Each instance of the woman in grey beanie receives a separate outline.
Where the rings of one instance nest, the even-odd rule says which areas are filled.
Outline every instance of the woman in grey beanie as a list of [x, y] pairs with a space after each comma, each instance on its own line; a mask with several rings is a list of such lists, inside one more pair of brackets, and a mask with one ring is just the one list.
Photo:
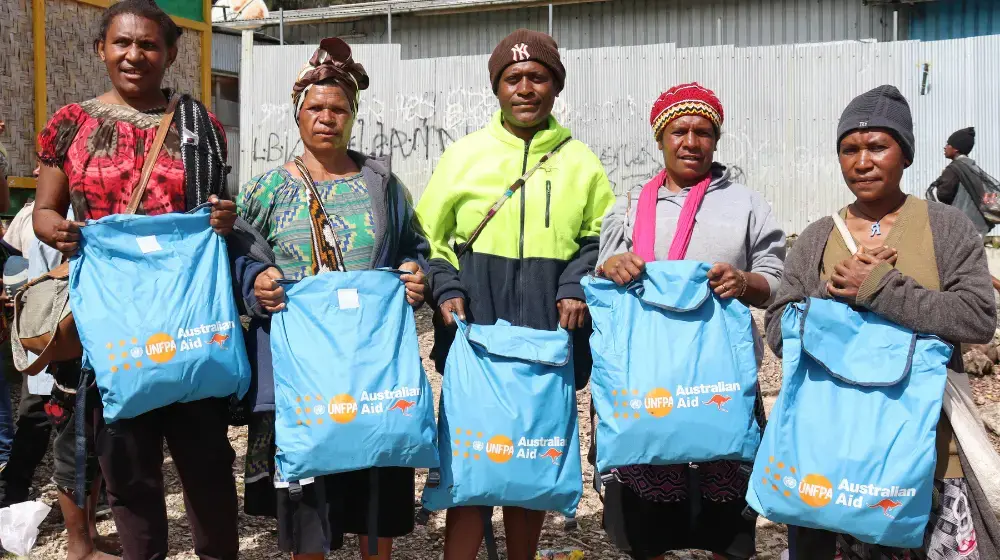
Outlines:
[[[912, 121], [908, 104], [896, 88], [884, 85], [855, 98], [843, 113], [838, 130], [838, 155], [844, 181], [856, 200], [839, 212], [860, 250], [853, 255], [829, 216], [807, 226], [789, 253], [777, 297], [765, 316], [768, 343], [780, 357], [783, 347], [781, 317], [787, 305], [806, 301], [809, 297], [837, 299], [876, 314], [915, 332], [939, 336], [959, 348], [961, 343], [982, 343], [991, 340], [996, 323], [994, 296], [982, 241], [965, 215], [952, 207], [906, 195], [899, 186], [905, 169], [913, 162]], [[981, 516], [981, 487], [965, 460], [946, 415], [942, 412], [937, 428], [937, 469], [933, 476], [936, 499], [923, 546], [917, 550], [892, 549], [863, 543], [851, 536], [822, 530], [789, 526], [789, 560], [884, 560], [930, 558], [945, 560], [997, 558], [989, 536], [999, 534], [997, 522], [987, 504]], [[970, 388], [959, 351], [953, 354], [947, 375], [966, 392]]]

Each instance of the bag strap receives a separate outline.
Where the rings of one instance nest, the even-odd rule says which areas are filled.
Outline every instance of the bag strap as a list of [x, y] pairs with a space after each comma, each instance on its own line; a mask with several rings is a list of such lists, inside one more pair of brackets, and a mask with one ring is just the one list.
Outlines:
[[169, 101], [166, 111], [161, 119], [152, 145], [146, 156], [140, 181], [132, 193], [125, 213], [131, 215], [137, 212], [143, 197], [153, 169], [171, 125], [177, 105], [180, 99], [180, 95], [175, 93]]
[[[656, 219], [655, 212], [659, 189], [664, 183], [666, 176], [666, 170], [663, 170], [652, 179], [644, 185], [640, 193], [636, 209], [636, 216], [633, 229], [632, 241], [634, 253], [647, 262], [655, 261], [655, 233]], [[629, 194], [629, 206], [631, 203], [630, 192]]]
[[572, 137], [567, 137], [541, 158], [534, 166], [529, 169], [508, 188], [487, 212], [482, 220], [469, 237], [467, 241], [456, 251], [456, 256], [459, 258], [469, 249], [482, 232], [488, 223], [496, 214], [505, 203], [505, 202], [511, 198], [516, 191], [523, 187], [528, 179], [547, 161], [560, 149], [565, 145], [572, 140]]
[[839, 232], [848, 249], [852, 255], [856, 254], [858, 251], [858, 247], [856, 242], [850, 232], [846, 223], [839, 213], [836, 212], [830, 215], [835, 224], [836, 228]]
[[313, 251], [313, 273], [317, 274], [325, 268], [334, 271], [346, 271], [338, 237], [310, 173], [304, 162], [300, 157], [295, 157], [294, 162], [307, 188], [309, 219]]

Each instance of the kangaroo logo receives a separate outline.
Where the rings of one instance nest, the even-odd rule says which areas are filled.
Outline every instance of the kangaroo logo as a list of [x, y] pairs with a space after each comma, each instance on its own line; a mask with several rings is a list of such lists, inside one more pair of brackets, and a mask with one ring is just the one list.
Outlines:
[[525, 43], [521, 43], [511, 48], [513, 55], [513, 59], [515, 62], [519, 62], [527, 60], [530, 56], [528, 49], [528, 45]]
[[230, 336], [220, 333], [215, 333], [208, 342], [208, 345], [217, 344], [221, 349], [225, 349], [225, 343], [229, 340]]
[[719, 394], [716, 394], [709, 400], [704, 405], [716, 405], [720, 411], [727, 412], [729, 411], [724, 408], [725, 404], [732, 400], [731, 397]]
[[902, 503], [888, 498], [886, 498], [868, 507], [872, 509], [881, 508], [886, 516], [892, 519], [894, 516], [890, 514], [891, 511], [897, 508], [902, 505]]
[[395, 410], [400, 410], [404, 416], [411, 416], [408, 410], [416, 404], [414, 401], [410, 401], [402, 399], [398, 399], [388, 410], [390, 411]]
[[557, 464], [557, 459], [563, 455], [562, 452], [554, 448], [549, 448], [545, 453], [540, 456], [543, 458], [550, 458], [553, 464]]

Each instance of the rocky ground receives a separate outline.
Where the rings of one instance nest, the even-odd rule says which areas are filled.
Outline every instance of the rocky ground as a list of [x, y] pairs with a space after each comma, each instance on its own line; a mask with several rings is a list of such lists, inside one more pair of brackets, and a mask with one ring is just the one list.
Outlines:
[[[571, 532], [564, 531], [562, 516], [549, 513], [542, 537], [542, 549], [575, 549], [583, 551], [588, 559], [624, 560], [629, 557], [622, 554], [607, 540], [601, 527], [601, 501], [589, 484], [592, 476], [592, 467], [584, 461], [585, 491], [578, 513], [579, 528]], [[178, 477], [168, 457], [165, 466], [168, 512], [170, 523], [171, 558], [195, 559]], [[241, 558], [256, 560], [284, 557], [277, 549], [276, 525], [271, 520], [240, 515]], [[396, 543], [393, 557], [401, 560], [437, 560], [442, 554], [444, 515], [435, 515], [426, 527], [418, 526], [414, 533]], [[40, 559], [61, 559], [65, 557], [65, 535], [58, 510], [54, 509], [42, 526], [38, 543], [32, 557]], [[978, 404], [986, 411], [995, 412], [995, 424], [1000, 430], [1000, 380], [991, 371], [981, 377], [973, 377], [972, 381]], [[758, 524], [758, 559], [778, 559], [785, 546], [784, 527], [761, 519]], [[767, 409], [771, 407], [780, 387], [780, 363], [769, 351], [759, 376]], [[430, 316], [423, 312], [417, 315], [421, 350], [436, 395], [440, 390], [440, 378], [427, 358], [431, 345]], [[238, 455], [234, 470], [242, 497], [243, 463], [246, 448], [246, 433], [244, 428], [232, 428], [229, 436]], [[586, 390], [579, 393], [581, 444], [584, 456], [591, 441], [588, 414], [590, 394]], [[49, 482], [51, 460], [47, 459], [35, 479], [43, 501], [55, 506], [55, 490]], [[356, 541], [349, 540], [344, 549], [327, 556], [337, 560], [358, 559]], [[682, 552], [666, 557], [673, 559], [708, 559], [711, 555], [695, 552]], [[494, 518], [494, 525], [502, 551], [503, 525], [498, 511]], [[106, 534], [115, 533], [115, 526], [109, 518], [100, 523], [100, 530]], [[425, 474], [418, 471], [418, 497]], [[487, 558], [482, 551], [480, 558]]]

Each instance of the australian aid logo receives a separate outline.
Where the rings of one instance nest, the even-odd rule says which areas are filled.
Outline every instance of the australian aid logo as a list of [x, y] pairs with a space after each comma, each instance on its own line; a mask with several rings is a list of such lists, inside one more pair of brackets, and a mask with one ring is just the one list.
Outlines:
[[295, 412], [298, 419], [295, 424], [308, 426], [321, 425], [328, 420], [338, 424], [352, 423], [360, 415], [365, 416], [387, 414], [398, 414], [405, 417], [412, 417], [412, 407], [417, 405], [421, 392], [419, 388], [409, 387], [401, 387], [392, 390], [372, 391], [363, 390], [357, 397], [347, 393], [338, 394], [327, 400], [321, 395], [301, 395], [296, 398]]
[[114, 373], [142, 368], [148, 365], [165, 364], [172, 361], [180, 354], [196, 350], [210, 348], [214, 345], [223, 350], [228, 349], [231, 334], [236, 326], [235, 321], [221, 321], [214, 323], [203, 324], [193, 327], [181, 327], [173, 333], [159, 332], [148, 336], [144, 341], [139, 337], [132, 337], [109, 341], [105, 347], [109, 353], [110, 371]]
[[805, 474], [799, 478], [799, 473], [796, 468], [769, 456], [769, 463], [765, 470], [765, 475], [761, 481], [765, 488], [770, 488], [788, 498], [797, 498], [812, 508], [843, 507], [861, 510], [877, 509], [888, 518], [895, 518], [895, 513], [907, 500], [916, 496], [916, 489], [897, 486], [882, 486], [843, 478], [836, 484], [822, 474], [814, 473]]
[[733, 395], [742, 392], [740, 383], [729, 383], [719, 382], [712, 384], [686, 385], [677, 385], [672, 392], [665, 388], [658, 387], [643, 393], [636, 389], [611, 390], [615, 408], [613, 416], [618, 419], [640, 419], [643, 412], [654, 418], [665, 418], [676, 409], [694, 409], [705, 406], [711, 407], [720, 412], [729, 412], [726, 404], [733, 400]]
[[566, 453], [567, 439], [557, 436], [553, 437], [534, 437], [520, 436], [516, 440], [504, 434], [485, 434], [481, 431], [468, 429], [456, 428], [452, 443], [453, 457], [475, 461], [485, 460], [500, 464], [504, 464], [513, 461], [540, 461], [545, 464], [558, 465]]

